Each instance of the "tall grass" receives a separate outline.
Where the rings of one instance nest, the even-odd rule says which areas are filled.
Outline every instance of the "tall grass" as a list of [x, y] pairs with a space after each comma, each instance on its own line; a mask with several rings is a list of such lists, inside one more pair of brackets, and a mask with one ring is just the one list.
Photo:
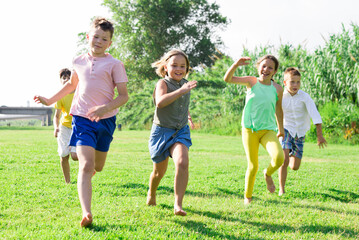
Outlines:
[[[257, 70], [254, 64], [258, 58], [266, 54], [273, 54], [280, 60], [280, 68], [274, 77], [275, 81], [283, 85], [283, 73], [286, 68], [294, 66], [302, 71], [301, 88], [312, 96], [324, 118], [323, 127], [324, 135], [332, 142], [346, 142], [357, 145], [359, 139], [357, 127], [350, 127], [354, 125], [359, 126], [358, 82], [359, 76], [358, 54], [359, 44], [359, 27], [353, 24], [350, 29], [343, 28], [341, 33], [331, 35], [324, 46], [310, 52], [300, 45], [295, 47], [290, 44], [283, 44], [277, 48], [270, 46], [260, 46], [251, 51], [245, 48], [242, 55], [252, 57], [252, 64], [237, 69], [236, 75], [241, 76], [250, 75], [257, 76]], [[190, 112], [197, 127], [203, 132], [234, 135], [240, 134], [241, 124], [241, 116], [245, 101], [246, 88], [240, 85], [226, 84], [223, 80], [223, 76], [234, 60], [226, 56], [221, 56], [212, 67], [193, 71], [189, 76], [189, 80], [198, 80], [198, 86], [191, 91], [191, 99]], [[119, 110], [118, 121], [127, 129], [149, 129], [152, 123], [154, 108], [152, 95], [156, 82], [144, 81], [141, 87], [130, 91], [130, 101]], [[307, 140], [315, 141], [314, 125]], [[133, 89], [130, 81], [128, 89]]]

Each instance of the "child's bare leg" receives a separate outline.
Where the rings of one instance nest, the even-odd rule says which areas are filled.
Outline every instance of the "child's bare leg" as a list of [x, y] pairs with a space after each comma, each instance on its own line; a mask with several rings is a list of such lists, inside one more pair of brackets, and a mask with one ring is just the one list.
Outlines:
[[289, 149], [283, 149], [285, 158], [284, 157], [284, 162], [282, 166], [279, 169], [278, 175], [279, 179], [279, 196], [283, 195], [285, 192], [285, 184], [287, 177], [287, 170], [289, 163]]
[[107, 152], [103, 152], [101, 151], [95, 150], [95, 167], [94, 171], [95, 170], [93, 174], [93, 176], [95, 172], [101, 172], [103, 170], [106, 160], [107, 156]]
[[69, 159], [69, 155], [65, 157], [60, 157], [60, 161], [62, 170], [63, 172], [64, 178], [66, 183], [70, 183], [70, 170]]
[[88, 146], [78, 146], [77, 148], [78, 152], [77, 153], [79, 158], [79, 162], [78, 187], [78, 192], [81, 206], [83, 215], [82, 221], [80, 223], [82, 227], [89, 226], [92, 222], [91, 206], [92, 190], [91, 178], [95, 167], [95, 148]]
[[275, 187], [272, 177], [267, 175], [267, 171], [265, 168], [264, 172], [264, 176], [266, 181], [267, 188], [270, 193], [274, 193], [275, 191]]
[[299, 170], [301, 163], [301, 158], [295, 157], [296, 156], [291, 156], [290, 159], [289, 163], [289, 167], [293, 170]]
[[174, 213], [176, 215], [185, 216], [188, 214], [182, 209], [182, 205], [183, 199], [186, 189], [188, 182], [188, 174], [189, 176], [188, 170], [189, 160], [188, 153], [188, 149], [184, 144], [180, 143], [175, 143], [171, 148], [170, 150], [175, 164], [175, 171], [174, 190], [175, 194]]
[[77, 153], [75, 152], [71, 152], [70, 155], [71, 153], [71, 158], [75, 161], [79, 160], [78, 159]]
[[153, 170], [150, 176], [149, 184], [149, 188], [147, 196], [146, 204], [148, 205], [155, 206], [156, 204], [156, 191], [158, 187], [161, 180], [165, 174], [167, 169], [169, 156], [165, 160], [159, 163], [153, 163]]

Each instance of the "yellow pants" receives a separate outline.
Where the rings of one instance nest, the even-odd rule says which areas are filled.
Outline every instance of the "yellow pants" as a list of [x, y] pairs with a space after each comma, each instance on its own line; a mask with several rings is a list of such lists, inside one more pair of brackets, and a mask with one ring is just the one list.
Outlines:
[[271, 130], [261, 130], [257, 132], [252, 132], [252, 129], [244, 128], [242, 130], [242, 138], [247, 158], [248, 163], [248, 167], [246, 172], [245, 183], [245, 198], [251, 198], [252, 196], [256, 174], [258, 170], [258, 156], [259, 144], [261, 144], [267, 151], [272, 159], [270, 164], [266, 171], [266, 175], [270, 176], [283, 164], [284, 160], [284, 154], [280, 143], [276, 135], [276, 132]]

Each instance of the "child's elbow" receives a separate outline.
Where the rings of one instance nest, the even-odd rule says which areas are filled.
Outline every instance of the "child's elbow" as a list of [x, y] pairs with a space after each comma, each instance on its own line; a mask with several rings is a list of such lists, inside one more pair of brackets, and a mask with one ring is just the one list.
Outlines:
[[232, 82], [229, 80], [231, 79], [226, 76], [224, 76], [223, 80], [228, 83]]
[[129, 97], [127, 93], [124, 97], [124, 103], [127, 103], [129, 99]]
[[156, 107], [159, 108], [163, 108], [164, 107], [163, 104], [162, 105], [159, 101], [157, 104], [156, 102]]

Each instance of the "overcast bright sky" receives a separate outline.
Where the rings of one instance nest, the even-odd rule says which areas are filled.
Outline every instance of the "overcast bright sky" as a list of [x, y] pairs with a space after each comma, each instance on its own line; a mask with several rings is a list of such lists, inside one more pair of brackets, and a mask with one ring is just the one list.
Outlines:
[[[37, 94], [49, 97], [61, 87], [58, 78], [58, 71], [64, 67], [71, 67], [71, 61], [77, 51], [77, 34], [88, 30], [91, 18], [95, 16], [109, 17], [110, 15], [106, 8], [101, 6], [102, 0], [20, 0], [16, 1], [0, 1], [0, 19], [3, 24], [1, 31], [0, 44], [2, 48], [2, 57], [0, 81], [0, 105], [15, 106], [40, 106], [33, 102], [32, 97]], [[310, 50], [324, 45], [324, 38], [328, 39], [330, 34], [340, 33], [342, 29], [342, 23], [348, 29], [351, 22], [359, 24], [359, 0], [271, 0], [245, 0], [217, 0], [223, 15], [231, 19], [231, 23], [224, 32], [219, 32], [226, 46], [225, 52], [234, 58], [238, 58], [241, 54], [243, 45], [252, 50], [256, 46], [271, 44], [277, 46], [281, 43], [288, 43], [294, 45], [303, 44]]]

